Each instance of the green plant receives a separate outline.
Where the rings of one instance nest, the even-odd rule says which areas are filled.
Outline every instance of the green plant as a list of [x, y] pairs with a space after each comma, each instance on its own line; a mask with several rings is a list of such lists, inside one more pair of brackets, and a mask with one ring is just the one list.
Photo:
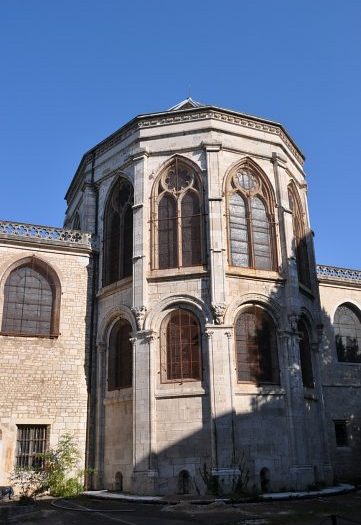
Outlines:
[[43, 487], [45, 478], [45, 474], [43, 471], [29, 468], [17, 468], [9, 475], [9, 480], [11, 484], [19, 488], [19, 498], [22, 503], [26, 503], [34, 500], [36, 496], [43, 492]]
[[60, 438], [56, 447], [38, 456], [43, 460], [44, 468], [44, 478], [43, 491], [48, 490], [51, 495], [63, 497], [71, 496], [79, 494], [83, 488], [84, 471], [79, 470], [80, 456], [79, 447], [75, 444], [73, 435], [68, 434], [64, 434]]
[[213, 475], [210, 470], [209, 471], [205, 462], [202, 469], [199, 469], [200, 474], [207, 488], [207, 493], [214, 495], [219, 495], [220, 488], [219, 485], [218, 477]]

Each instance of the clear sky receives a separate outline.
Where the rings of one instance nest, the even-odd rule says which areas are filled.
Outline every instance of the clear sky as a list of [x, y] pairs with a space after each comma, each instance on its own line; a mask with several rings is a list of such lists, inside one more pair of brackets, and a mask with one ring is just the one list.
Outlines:
[[65, 208], [63, 197], [84, 152], [139, 113], [165, 110], [188, 96], [190, 86], [191, 96], [196, 100], [278, 121], [284, 125], [306, 156], [311, 223], [315, 233], [316, 255], [319, 263], [361, 268], [360, 210], [361, 206], [361, 168], [359, 160], [361, 148], [361, 0], [96, 0], [0, 0], [0, 79], [1, 218], [39, 224], [62, 225]]

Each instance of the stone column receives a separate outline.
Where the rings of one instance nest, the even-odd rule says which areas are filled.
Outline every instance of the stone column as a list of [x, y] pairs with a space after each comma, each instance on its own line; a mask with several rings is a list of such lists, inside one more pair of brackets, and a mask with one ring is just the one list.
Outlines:
[[83, 194], [83, 205], [82, 207], [84, 211], [81, 225], [83, 230], [95, 233], [96, 223], [96, 188], [94, 184], [90, 182], [85, 182], [82, 188]]
[[142, 151], [133, 157], [134, 169], [134, 194], [133, 217], [133, 303], [132, 310], [136, 318], [138, 331], [143, 329], [143, 321], [146, 315], [147, 287], [146, 273], [147, 269], [147, 259], [146, 248], [149, 245], [147, 237], [148, 233], [148, 223], [147, 219], [148, 201], [145, 197], [145, 186], [144, 182], [147, 171], [147, 166], [148, 152]]
[[212, 449], [212, 474], [218, 477], [222, 489], [226, 492], [230, 489], [235, 476], [239, 473], [236, 467], [234, 426], [235, 413], [233, 403], [232, 375], [230, 354], [231, 346], [231, 338], [232, 332], [229, 327], [214, 325], [207, 328], [206, 335], [208, 339], [209, 357], [210, 396], [211, 416], [211, 425], [212, 433], [211, 437]]
[[95, 462], [94, 466], [96, 479], [95, 480], [95, 489], [103, 489], [104, 461], [104, 443], [105, 421], [104, 401], [106, 389], [106, 344], [102, 342], [97, 342], [96, 379], [96, 384], [95, 388], [96, 392], [96, 415], [95, 419], [96, 423], [95, 430]]
[[133, 368], [133, 467], [132, 487], [135, 493], [147, 494], [151, 495], [157, 492], [156, 488], [157, 472], [155, 466], [154, 441], [155, 441], [155, 416], [154, 375], [153, 350], [152, 346], [154, 334], [150, 331], [138, 331], [136, 335], [132, 340], [134, 361]]

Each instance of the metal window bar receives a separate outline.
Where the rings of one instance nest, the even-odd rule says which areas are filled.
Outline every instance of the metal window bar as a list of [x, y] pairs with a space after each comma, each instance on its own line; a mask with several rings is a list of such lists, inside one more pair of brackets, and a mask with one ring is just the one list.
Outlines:
[[45, 453], [48, 447], [49, 431], [49, 427], [46, 425], [35, 425], [31, 426], [25, 425], [18, 425], [17, 441], [16, 464], [16, 468], [30, 468], [39, 469], [43, 468], [44, 461], [38, 455]]

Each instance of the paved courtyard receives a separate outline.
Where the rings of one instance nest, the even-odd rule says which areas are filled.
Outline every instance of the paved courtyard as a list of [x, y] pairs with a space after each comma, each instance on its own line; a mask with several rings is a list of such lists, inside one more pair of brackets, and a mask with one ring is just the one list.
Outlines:
[[110, 500], [99, 500], [82, 497], [70, 500], [40, 501], [38, 512], [32, 516], [20, 517], [7, 523], [23, 523], [29, 525], [88, 525], [92, 524], [111, 525], [117, 524], [132, 525], [185, 525], [189, 524], [212, 525], [304, 525], [334, 524], [327, 517], [333, 514], [344, 518], [337, 518], [337, 525], [352, 525], [361, 524], [361, 490], [344, 495], [328, 497], [319, 497], [314, 499], [240, 504], [233, 505], [217, 502], [207, 505], [195, 505], [185, 502], [175, 505], [163, 505], [128, 503]]

